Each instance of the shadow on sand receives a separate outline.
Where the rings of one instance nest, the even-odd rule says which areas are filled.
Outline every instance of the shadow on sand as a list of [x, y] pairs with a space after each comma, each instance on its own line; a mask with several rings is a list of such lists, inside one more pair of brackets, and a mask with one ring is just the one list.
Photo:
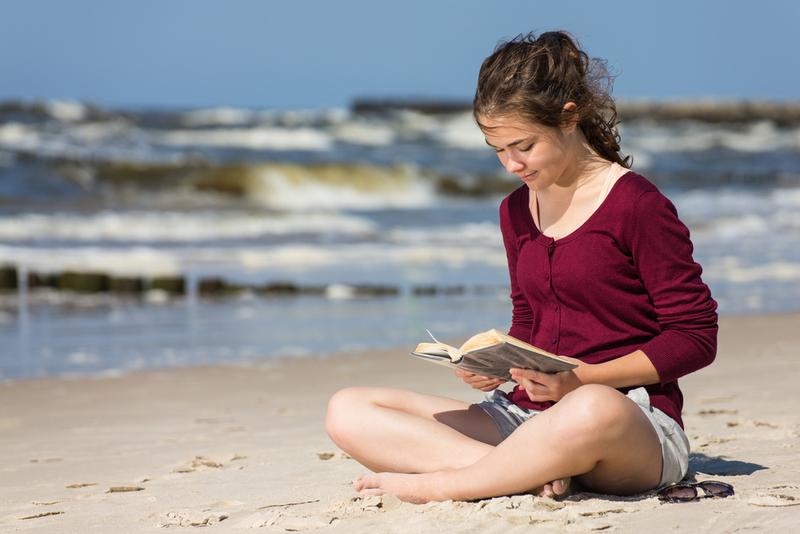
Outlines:
[[708, 456], [702, 453], [691, 453], [689, 459], [689, 469], [686, 478], [693, 479], [697, 473], [709, 475], [726, 476], [749, 475], [757, 471], [767, 469], [767, 467], [759, 464], [737, 460], [733, 460], [720, 456]]
[[[690, 453], [688, 473], [682, 481], [696, 482], [695, 475], [699, 474], [715, 476], [725, 476], [748, 475], [760, 470], [768, 469], [768, 467], [754, 463], [730, 459], [720, 456], [708, 456], [702, 453]], [[654, 497], [657, 492], [653, 491], [627, 496], [621, 496], [593, 493], [587, 491], [583, 488], [577, 487], [574, 493], [563, 499], [576, 502], [588, 499], [599, 499], [618, 502], [636, 502]]]

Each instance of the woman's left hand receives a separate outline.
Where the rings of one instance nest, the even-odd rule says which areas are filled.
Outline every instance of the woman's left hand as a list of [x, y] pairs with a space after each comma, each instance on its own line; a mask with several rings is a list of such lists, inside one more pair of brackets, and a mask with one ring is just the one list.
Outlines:
[[[538, 402], [545, 401], [558, 401], [570, 392], [584, 384], [576, 373], [572, 370], [555, 373], [545, 373], [528, 369], [510, 368], [511, 378], [520, 385], [527, 393], [530, 400]], [[580, 366], [588, 365], [576, 359], [570, 358], [564, 358]]]

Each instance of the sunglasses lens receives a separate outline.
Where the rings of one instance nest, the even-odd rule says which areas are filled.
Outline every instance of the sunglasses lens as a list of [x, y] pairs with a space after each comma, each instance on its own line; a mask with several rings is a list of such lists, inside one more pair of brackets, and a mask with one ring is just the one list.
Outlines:
[[718, 497], [724, 497], [728, 496], [733, 495], [733, 488], [729, 485], [724, 483], [716, 482], [704, 482], [701, 487], [713, 496]]
[[672, 486], [665, 488], [658, 493], [659, 497], [665, 500], [682, 501], [691, 501], [697, 497], [697, 493], [694, 487], [683, 485], [676, 486]]

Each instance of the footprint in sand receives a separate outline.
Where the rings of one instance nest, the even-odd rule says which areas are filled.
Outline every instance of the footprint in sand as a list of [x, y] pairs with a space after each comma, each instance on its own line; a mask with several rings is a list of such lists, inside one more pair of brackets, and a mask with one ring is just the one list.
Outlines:
[[790, 495], [780, 494], [763, 493], [748, 498], [747, 503], [754, 506], [763, 507], [777, 507], [800, 506], [800, 499]]
[[[184, 465], [178, 467], [173, 470], [174, 473], [188, 473], [193, 472], [199, 469], [216, 469], [223, 468], [224, 464], [208, 457], [204, 456], [196, 456]], [[235, 456], [234, 459], [240, 459]]]
[[697, 415], [703, 416], [716, 415], [734, 415], [738, 414], [738, 410], [732, 409], [704, 409], [697, 412]]
[[176, 527], [204, 527], [220, 523], [229, 517], [227, 514], [214, 512], [200, 511], [170, 511], [163, 515], [156, 526], [163, 528]]
[[715, 436], [706, 436], [702, 437], [698, 437], [693, 445], [693, 449], [698, 450], [706, 449], [712, 445], [723, 444], [735, 441], [736, 438], [727, 438]]
[[62, 511], [48, 511], [50, 512], [45, 512], [27, 516], [19, 517], [18, 520], [28, 520], [41, 518], [56, 515], [60, 515], [66, 513]]
[[141, 486], [111, 486], [105, 493], [119, 493], [136, 492], [145, 490], [145, 488]]
[[800, 486], [792, 485], [777, 485], [762, 491], [759, 491], [754, 495], [747, 498], [747, 503], [754, 506], [763, 507], [779, 507], [800, 506]]
[[332, 459], [342, 459], [340, 460], [348, 459], [352, 459], [351, 456], [343, 452], [316, 452], [319, 459], [324, 461]]
[[739, 427], [741, 428], [750, 427], [754, 428], [779, 429], [780, 425], [766, 421], [755, 420], [751, 419], [740, 419], [736, 420], [731, 420], [726, 422], [726, 426], [729, 428]]
[[348, 499], [333, 503], [325, 512], [331, 521], [344, 518], [355, 517], [392, 510], [402, 505], [402, 501], [395, 496], [386, 494], [384, 495], [355, 496]]
[[239, 528], [254, 528], [275, 527], [285, 531], [299, 531], [326, 527], [339, 518], [325, 511], [314, 510], [321, 499], [313, 499], [301, 501], [270, 504], [259, 507], [258, 511], [240, 520], [235, 526]]
[[93, 483], [75, 483], [64, 486], [69, 489], [75, 489], [89, 487], [94, 486], [99, 484], [95, 482], [91, 482]]

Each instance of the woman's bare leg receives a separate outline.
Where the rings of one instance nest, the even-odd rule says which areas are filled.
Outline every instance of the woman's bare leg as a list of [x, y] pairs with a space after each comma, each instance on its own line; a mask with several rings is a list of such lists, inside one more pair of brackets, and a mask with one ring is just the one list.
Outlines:
[[527, 421], [498, 446], [469, 466], [416, 475], [381, 473], [361, 476], [354, 483], [355, 489], [365, 494], [391, 493], [411, 502], [454, 499], [467, 500], [525, 492], [542, 486], [550, 481], [576, 476], [583, 486], [593, 491], [616, 494], [628, 494], [646, 491], [658, 485], [661, 472], [661, 448], [655, 431], [647, 418], [636, 404], [613, 388], [599, 385], [585, 385], [572, 392], [551, 408]]
[[421, 473], [463, 467], [473, 464], [480, 458], [489, 453], [502, 438], [491, 417], [481, 409], [465, 402], [443, 397], [425, 395], [399, 389], [354, 387], [340, 390], [329, 401], [326, 423], [326, 431], [335, 443], [363, 465], [374, 471], [388, 471], [404, 473]]

